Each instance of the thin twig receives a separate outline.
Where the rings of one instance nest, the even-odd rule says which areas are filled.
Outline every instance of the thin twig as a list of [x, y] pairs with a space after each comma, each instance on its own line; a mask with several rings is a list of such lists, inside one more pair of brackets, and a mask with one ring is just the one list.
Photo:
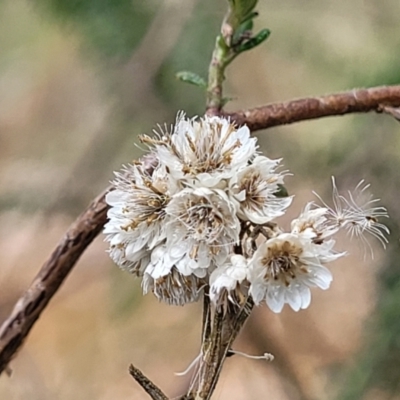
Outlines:
[[233, 320], [231, 325], [227, 336], [223, 342], [221, 352], [218, 361], [216, 370], [212, 378], [211, 384], [209, 388], [209, 393], [205, 400], [209, 400], [211, 396], [214, 391], [220, 375], [224, 362], [227, 357], [232, 345], [234, 341], [237, 337], [244, 325], [252, 310], [254, 303], [250, 296], [247, 300], [239, 312], [234, 315], [229, 315]]
[[129, 367], [129, 372], [130, 374], [136, 381], [153, 400], [168, 400], [168, 397], [151, 381], [138, 369], [131, 364]]
[[106, 221], [107, 205], [105, 201], [105, 194], [111, 188], [107, 188], [104, 192], [91, 202], [88, 208], [82, 213], [68, 230], [39, 272], [28, 289], [17, 302], [9, 317], [5, 320], [0, 329], [0, 374], [7, 369], [9, 363], [23, 343], [34, 324], [86, 248], [100, 232]]
[[213, 319], [214, 319], [210, 338], [210, 342], [206, 346], [202, 342], [202, 352], [203, 358], [200, 367], [197, 387], [191, 390], [187, 395], [189, 399], [202, 400], [209, 400], [213, 394], [221, 372], [223, 364], [235, 339], [241, 330], [250, 314], [254, 304], [251, 298], [247, 298], [242, 307], [235, 306], [229, 307], [224, 311], [217, 309], [214, 313]]
[[[191, 398], [198, 400], [205, 399], [210, 391], [209, 389], [212, 383], [219, 360], [221, 349], [222, 332], [224, 323], [224, 313], [220, 310], [215, 310], [213, 317], [212, 326], [210, 331], [210, 335], [207, 341], [202, 340], [201, 347], [201, 356], [199, 369], [197, 374], [195, 387], [191, 386], [187, 395]], [[210, 303], [208, 303], [208, 308], [210, 309]]]
[[203, 295], [203, 308], [202, 329], [202, 341], [201, 343], [207, 346], [209, 342], [210, 338], [211, 328], [211, 305], [209, 295], [209, 287], [208, 285], [204, 288]]
[[366, 89], [356, 89], [349, 91], [317, 97], [300, 99], [279, 103], [270, 104], [252, 109], [229, 113], [223, 113], [228, 116], [239, 125], [246, 124], [251, 131], [259, 130], [282, 125], [291, 124], [296, 122], [330, 116], [335, 116], [348, 114], [374, 111], [379, 113], [383, 112], [385, 106], [396, 107], [400, 107], [400, 85], [394, 86], [385, 86]]

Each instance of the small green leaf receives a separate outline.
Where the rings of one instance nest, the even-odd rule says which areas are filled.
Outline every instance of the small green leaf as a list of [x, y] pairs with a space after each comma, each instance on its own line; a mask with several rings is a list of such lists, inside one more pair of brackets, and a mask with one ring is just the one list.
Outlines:
[[270, 35], [270, 30], [266, 29], [262, 29], [257, 35], [245, 42], [241, 44], [235, 49], [237, 53], [239, 53], [250, 50], [257, 46], [267, 39]]
[[183, 82], [189, 83], [199, 87], [206, 88], [207, 84], [204, 78], [193, 72], [187, 71], [181, 71], [175, 74], [177, 79]]
[[243, 20], [248, 19], [249, 14], [253, 11], [257, 4], [258, 0], [229, 0], [229, 1], [232, 11], [236, 17], [240, 24]]
[[275, 196], [279, 198], [288, 197], [289, 195], [287, 190], [284, 185], [280, 184], [278, 184], [278, 189], [274, 194]]
[[[258, 0], [229, 0], [230, 7], [228, 12], [224, 20], [221, 32], [223, 36], [228, 47], [231, 47], [232, 43], [240, 43], [233, 40], [232, 36], [234, 36], [236, 31], [240, 28], [241, 24], [253, 19], [259, 14], [253, 11], [257, 4]], [[241, 36], [239, 31], [237, 38]]]
[[253, 25], [253, 21], [252, 19], [248, 19], [241, 24], [240, 25], [236, 30], [233, 35], [232, 40], [232, 45], [235, 46], [243, 42], [247, 35], [247, 40], [252, 34]]
[[254, 11], [250, 13], [242, 20], [242, 23], [244, 23], [250, 20], [253, 21], [253, 19], [257, 17], [260, 14], [256, 11]]

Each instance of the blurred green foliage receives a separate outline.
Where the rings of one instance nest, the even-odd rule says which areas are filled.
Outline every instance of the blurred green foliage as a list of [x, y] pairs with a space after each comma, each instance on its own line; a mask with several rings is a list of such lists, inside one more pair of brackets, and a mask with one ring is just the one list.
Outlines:
[[[354, 365], [349, 369], [345, 369], [337, 400], [354, 400], [361, 399], [373, 389], [379, 389], [391, 396], [398, 394], [400, 390], [400, 278], [400, 265], [398, 261], [400, 253], [398, 246], [388, 258], [388, 262], [381, 276], [380, 298], [374, 316], [366, 328], [368, 332], [366, 341]], [[391, 234], [399, 237], [400, 225], [391, 223]]]
[[108, 57], [124, 59], [130, 57], [132, 52], [139, 42], [154, 14], [156, 9], [149, 1], [116, 0], [34, 0], [37, 5], [65, 23], [72, 24], [80, 31], [86, 39], [89, 45], [96, 49], [101, 55]]

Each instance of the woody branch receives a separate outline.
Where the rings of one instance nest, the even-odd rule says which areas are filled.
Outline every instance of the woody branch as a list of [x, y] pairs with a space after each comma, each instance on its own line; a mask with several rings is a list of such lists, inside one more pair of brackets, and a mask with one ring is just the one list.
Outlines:
[[229, 113], [224, 113], [225, 116], [229, 116], [239, 125], [246, 124], [251, 131], [255, 131], [283, 125], [291, 124], [297, 122], [331, 116], [339, 116], [354, 113], [364, 113], [373, 111], [379, 113], [385, 112], [395, 117], [398, 115], [393, 113], [393, 108], [400, 107], [400, 85], [388, 86], [375, 87], [367, 89], [354, 89], [349, 91], [322, 96], [291, 100], [286, 102], [269, 104], [256, 108]]

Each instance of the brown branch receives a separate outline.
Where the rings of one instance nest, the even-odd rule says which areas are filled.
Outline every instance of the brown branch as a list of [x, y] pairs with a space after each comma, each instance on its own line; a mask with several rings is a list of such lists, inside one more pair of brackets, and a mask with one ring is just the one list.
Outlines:
[[168, 400], [168, 397], [151, 381], [138, 369], [131, 364], [129, 368], [129, 372], [130, 374], [136, 381], [153, 400]]
[[224, 114], [240, 125], [246, 124], [251, 131], [259, 130], [277, 126], [289, 124], [305, 120], [315, 119], [330, 116], [337, 116], [352, 113], [362, 113], [374, 111], [379, 113], [385, 111], [385, 107], [400, 107], [400, 85], [394, 86], [385, 86], [366, 89], [355, 89], [350, 91], [318, 97], [300, 99], [279, 103], [270, 104], [252, 109], [229, 113]]
[[220, 376], [223, 364], [231, 348], [234, 341], [243, 327], [252, 310], [254, 304], [251, 298], [247, 298], [241, 307], [234, 304], [229, 304], [226, 310], [219, 309], [215, 310], [213, 317], [213, 324], [208, 342], [202, 341], [201, 358], [200, 364], [196, 379], [197, 382], [194, 388], [189, 391], [185, 396], [178, 400], [209, 400], [214, 392], [217, 383]]
[[93, 240], [101, 230], [106, 221], [107, 207], [105, 200], [105, 195], [109, 188], [95, 199], [94, 199], [86, 210], [79, 216], [75, 222], [67, 231], [49, 258], [44, 264], [29, 288], [17, 302], [11, 314], [0, 327], [0, 374], [7, 369], [9, 362], [21, 346], [36, 321], [86, 248]]
[[[0, 374], [7, 369], [9, 362], [21, 346], [36, 321], [86, 248], [102, 229], [106, 221], [107, 206], [104, 200], [105, 192], [96, 198], [69, 229], [53, 252], [40, 270], [30, 287], [17, 302], [11, 314], [0, 327]], [[310, 98], [272, 104], [246, 111], [241, 111], [225, 114], [239, 124], [247, 124], [252, 131], [326, 116], [341, 115], [357, 112], [388, 112], [389, 107], [400, 107], [400, 86], [389, 86], [366, 89], [362, 89], [314, 98]]]

